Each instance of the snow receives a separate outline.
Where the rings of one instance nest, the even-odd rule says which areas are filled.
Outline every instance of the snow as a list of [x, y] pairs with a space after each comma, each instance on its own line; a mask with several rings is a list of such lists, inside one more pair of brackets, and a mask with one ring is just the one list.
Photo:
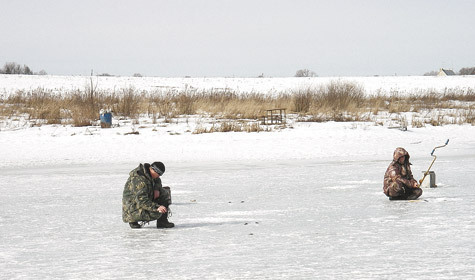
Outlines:
[[[153, 222], [140, 230], [133, 230], [121, 221], [121, 194], [128, 172], [135, 164], [96, 164], [35, 167], [29, 165], [14, 169], [2, 169], [0, 173], [0, 241], [0, 268], [5, 279], [91, 279], [148, 279], [156, 277], [175, 279], [303, 279], [326, 278], [349, 279], [470, 279], [475, 277], [473, 232], [475, 228], [474, 219], [473, 173], [467, 173], [467, 167], [475, 164], [474, 157], [452, 156], [448, 146], [445, 151], [441, 149], [434, 168], [438, 175], [438, 189], [425, 189], [421, 202], [390, 201], [381, 193], [382, 176], [389, 160], [336, 161], [301, 160], [270, 162], [184, 162], [168, 164], [163, 182], [172, 187], [173, 200], [171, 220], [177, 224], [174, 229], [156, 230]], [[414, 165], [418, 169], [428, 166], [429, 160], [415, 158]]]
[[[132, 87], [140, 91], [153, 92], [157, 91], [161, 92], [191, 90], [230, 90], [243, 93], [254, 92], [268, 94], [276, 94], [325, 85], [332, 81], [344, 81], [353, 82], [363, 86], [367, 94], [386, 94], [397, 93], [403, 95], [430, 90], [443, 93], [446, 89], [457, 89], [462, 91], [475, 90], [475, 76], [449, 76], [445, 77], [431, 76], [383, 76], [381, 77], [327, 77], [295, 78], [291, 77], [283, 78], [230, 78], [210, 77], [176, 78], [148, 77], [92, 77], [92, 83], [97, 90], [112, 91], [118, 91]], [[5, 97], [18, 90], [29, 91], [41, 88], [57, 93], [71, 92], [77, 90], [85, 90], [91, 83], [91, 77], [83, 76], [49, 76], [27, 75], [0, 75], [0, 95]]]
[[[475, 127], [468, 125], [454, 125], [439, 127], [411, 128], [406, 132], [381, 126], [376, 126], [372, 123], [293, 123], [291, 128], [271, 132], [245, 133], [230, 132], [226, 133], [192, 134], [193, 128], [184, 122], [166, 127], [152, 124], [139, 126], [133, 129], [129, 126], [101, 129], [97, 127], [79, 127], [46, 125], [39, 127], [0, 132], [1, 158], [0, 167], [10, 168], [26, 165], [34, 165], [95, 164], [134, 163], [159, 159], [165, 162], [219, 162], [274, 161], [307, 159], [353, 161], [364, 159], [384, 160], [389, 159], [394, 149], [399, 146], [406, 147], [415, 157], [428, 156], [433, 147], [445, 143], [445, 139], [451, 139], [450, 147], [451, 153], [464, 154], [475, 147]], [[138, 130], [138, 135], [126, 133]]]
[[[54, 125], [24, 128], [9, 125], [0, 128], [0, 272], [4, 279], [142, 279], [159, 278], [182, 279], [409, 279], [471, 279], [475, 277], [474, 204], [475, 126], [465, 125], [428, 126], [404, 131], [362, 122], [346, 123], [301, 123], [290, 120], [289, 128], [269, 132], [192, 134], [194, 122], [181, 121], [169, 124], [144, 122], [136, 126], [130, 124], [108, 129]], [[174, 228], [157, 230], [152, 223], [139, 230], [132, 230], [120, 220], [122, 191], [129, 172], [140, 163], [162, 160], [168, 166], [162, 182], [172, 188]], [[432, 160], [430, 153], [435, 146], [443, 145], [448, 138], [450, 144], [436, 151], [437, 159], [434, 164], [438, 188], [426, 189], [418, 202], [389, 201], [382, 192], [382, 178], [396, 147], [405, 147], [411, 155], [414, 176], [419, 179]], [[53, 88], [71, 87], [71, 80], [55, 83], [61, 77], [33, 77], [40, 79]], [[262, 86], [257, 80], [241, 85], [240, 90]], [[7, 88], [6, 78], [1, 76], [0, 88]], [[23, 75], [13, 79], [30, 79]], [[127, 135], [132, 130], [140, 133]]]

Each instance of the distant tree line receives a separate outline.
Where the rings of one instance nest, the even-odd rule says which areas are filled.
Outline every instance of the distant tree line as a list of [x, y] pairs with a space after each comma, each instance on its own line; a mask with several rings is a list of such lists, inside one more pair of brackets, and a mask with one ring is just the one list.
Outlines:
[[46, 71], [45, 70], [41, 70], [38, 72], [33, 72], [28, 65], [21, 65], [15, 62], [8, 62], [4, 64], [4, 65], [0, 70], [0, 74], [7, 74], [28, 75], [47, 75]]
[[475, 75], [475, 67], [464, 67], [459, 70], [459, 75]]
[[297, 70], [295, 75], [293, 76], [298, 77], [317, 77], [317, 74], [314, 72], [308, 69], [299, 69], [301, 70]]
[[[465, 68], [461, 68], [458, 72], [454, 72], [458, 75], [475, 75], [475, 67], [463, 67]], [[424, 76], [437, 76], [439, 72], [440, 71], [432, 71], [425, 73]]]

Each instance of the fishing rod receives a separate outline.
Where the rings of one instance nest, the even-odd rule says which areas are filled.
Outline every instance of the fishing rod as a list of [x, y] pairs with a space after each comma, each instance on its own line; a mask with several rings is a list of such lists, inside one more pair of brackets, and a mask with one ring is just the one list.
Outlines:
[[435, 147], [432, 151], [431, 154], [434, 158], [432, 162], [426, 172], [424, 172], [424, 174], [423, 178], [419, 181], [419, 185], [422, 185], [422, 183], [427, 175], [428, 175], [431, 168], [433, 164], [437, 158], [437, 157], [434, 153], [436, 149], [444, 147], [449, 143], [449, 139], [447, 139], [446, 143], [443, 145]]

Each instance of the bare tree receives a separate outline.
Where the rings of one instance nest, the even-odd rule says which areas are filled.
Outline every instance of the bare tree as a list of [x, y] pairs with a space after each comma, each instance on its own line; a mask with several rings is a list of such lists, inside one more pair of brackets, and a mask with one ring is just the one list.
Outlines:
[[4, 64], [2, 71], [3, 74], [21, 74], [20, 71], [21, 66], [14, 62], [8, 62]]
[[424, 73], [424, 76], [437, 76], [438, 75], [438, 71], [432, 71]]
[[459, 75], [475, 75], [475, 67], [463, 67], [465, 68], [461, 68], [459, 72]]
[[296, 72], [295, 77], [315, 77], [317, 76], [316, 73], [308, 69], [301, 69]]
[[31, 69], [26, 65], [24, 65], [23, 68], [22, 74], [29, 75], [33, 75], [33, 71], [31, 71]]
[[33, 73], [33, 71], [26, 65], [21, 66], [15, 62], [7, 62], [7, 64], [6, 62], [1, 70], [0, 68], [0, 74], [19, 74], [32, 75]]

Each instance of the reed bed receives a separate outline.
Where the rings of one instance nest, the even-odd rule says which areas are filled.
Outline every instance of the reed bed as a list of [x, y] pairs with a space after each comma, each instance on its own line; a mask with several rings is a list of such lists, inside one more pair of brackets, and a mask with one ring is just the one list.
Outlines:
[[298, 89], [291, 92], [270, 94], [254, 93], [238, 93], [227, 90], [215, 90], [205, 91], [187, 90], [180, 92], [153, 92], [139, 91], [131, 87], [123, 90], [111, 92], [95, 90], [92, 86], [79, 91], [56, 94], [40, 88], [29, 91], [18, 91], [0, 99], [0, 118], [13, 118], [22, 115], [31, 120], [42, 120], [38, 123], [57, 124], [70, 124], [74, 126], [88, 126], [98, 121], [100, 109], [107, 109], [112, 111], [115, 117], [134, 119], [145, 115], [156, 120], [161, 119], [165, 122], [169, 122], [176, 118], [193, 115], [204, 115], [219, 120], [231, 120], [228, 124], [223, 123], [218, 127], [203, 129], [202, 132], [246, 130], [259, 131], [256, 127], [249, 129], [232, 120], [260, 120], [267, 109], [286, 108], [288, 114], [295, 114], [297, 121], [373, 121], [378, 115], [411, 112], [415, 114], [411, 124], [418, 127], [428, 124], [435, 125], [468, 123], [475, 125], [474, 116], [475, 92], [471, 90], [447, 89], [443, 92], [421, 91], [408, 95], [391, 94], [366, 96], [363, 86], [355, 83], [335, 81], [317, 88]]

